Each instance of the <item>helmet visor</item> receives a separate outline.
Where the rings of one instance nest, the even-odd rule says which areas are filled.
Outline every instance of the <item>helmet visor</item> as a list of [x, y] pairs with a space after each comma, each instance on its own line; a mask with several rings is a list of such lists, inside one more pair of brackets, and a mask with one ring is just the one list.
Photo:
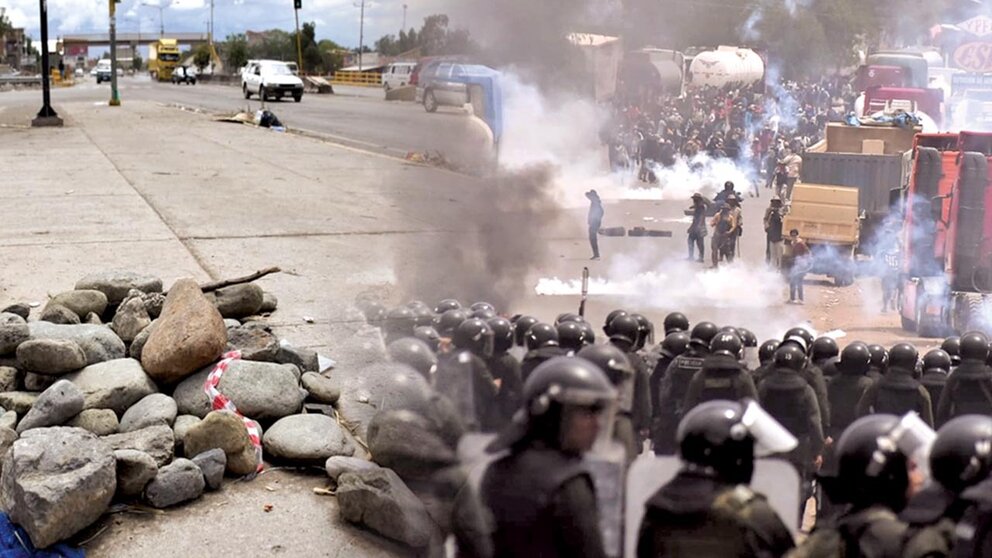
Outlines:
[[756, 457], [765, 457], [771, 455], [790, 452], [797, 447], [798, 441], [790, 432], [763, 409], [756, 401], [748, 399], [743, 401], [744, 411], [741, 420], [741, 424], [746, 427], [748, 431], [755, 440], [754, 453]]

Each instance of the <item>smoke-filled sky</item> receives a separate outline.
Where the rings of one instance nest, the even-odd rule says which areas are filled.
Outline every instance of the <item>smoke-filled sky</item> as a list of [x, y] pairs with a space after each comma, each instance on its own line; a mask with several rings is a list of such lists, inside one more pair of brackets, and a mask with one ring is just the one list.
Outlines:
[[[205, 32], [210, 15], [210, 0], [124, 0], [118, 7], [118, 26], [121, 31], [157, 33], [160, 26], [158, 8], [142, 7], [143, 3], [168, 6], [163, 11], [165, 32]], [[216, 35], [221, 39], [231, 33], [279, 28], [289, 30], [294, 28], [293, 0], [215, 0], [214, 21]], [[425, 16], [446, 11], [451, 0], [367, 0], [365, 12], [365, 44], [370, 45], [382, 35], [398, 33], [403, 24], [403, 5], [407, 5], [407, 28], [420, 28]], [[359, 41], [360, 9], [354, 6], [361, 0], [303, 0], [300, 22], [315, 21], [318, 40], [327, 38], [349, 47], [358, 47]], [[48, 0], [49, 30], [52, 37], [68, 33], [91, 33], [106, 32], [108, 27], [108, 5], [106, 1], [82, 0]], [[15, 26], [26, 28], [29, 35], [38, 39], [39, 2], [35, 0], [3, 0], [0, 5]]]

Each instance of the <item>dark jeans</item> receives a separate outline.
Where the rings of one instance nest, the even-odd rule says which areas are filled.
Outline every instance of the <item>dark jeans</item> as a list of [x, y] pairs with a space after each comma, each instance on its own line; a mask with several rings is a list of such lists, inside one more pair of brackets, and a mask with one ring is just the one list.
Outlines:
[[590, 245], [593, 253], [593, 257], [599, 257], [598, 232], [601, 226], [601, 222], [596, 221], [589, 224], [589, 229], [588, 229]]
[[688, 258], [693, 260], [694, 252], [694, 248], [698, 249], [699, 256], [698, 257], [699, 261], [703, 261], [704, 257], [704, 236], [691, 232], [687, 236], [688, 252]]
[[805, 273], [792, 273], [790, 276], [790, 300], [798, 300], [803, 301], [804, 297], [803, 284]]

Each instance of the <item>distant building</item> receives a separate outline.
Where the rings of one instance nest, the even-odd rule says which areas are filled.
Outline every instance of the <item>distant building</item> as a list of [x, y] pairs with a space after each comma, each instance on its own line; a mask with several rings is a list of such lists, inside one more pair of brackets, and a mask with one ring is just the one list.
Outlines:
[[20, 68], [25, 55], [26, 45], [24, 28], [14, 28], [0, 37], [0, 63], [7, 65], [15, 69]]
[[[368, 52], [361, 55], [361, 71], [372, 71], [380, 68], [386, 64], [385, 58], [376, 52]], [[358, 53], [348, 52], [344, 58], [342, 71], [359, 71], [359, 57]]]

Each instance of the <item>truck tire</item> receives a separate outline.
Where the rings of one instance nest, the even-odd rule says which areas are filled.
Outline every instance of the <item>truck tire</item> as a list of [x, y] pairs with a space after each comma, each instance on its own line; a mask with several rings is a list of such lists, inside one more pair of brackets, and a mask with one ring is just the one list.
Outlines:
[[246, 84], [243, 84], [243, 90], [244, 98], [246, 99], [250, 99], [251, 95], [250, 91], [248, 89]]

